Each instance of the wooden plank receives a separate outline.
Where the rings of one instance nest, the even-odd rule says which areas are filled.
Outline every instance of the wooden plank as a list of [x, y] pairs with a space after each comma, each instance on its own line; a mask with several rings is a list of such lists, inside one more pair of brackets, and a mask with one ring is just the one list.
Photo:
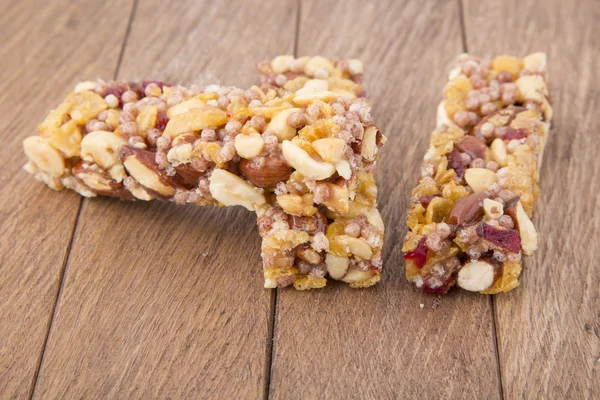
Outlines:
[[[503, 387], [506, 398], [595, 398], [600, 392], [600, 276], [596, 257], [589, 254], [595, 250], [600, 232], [600, 200], [596, 195], [600, 190], [597, 133], [600, 117], [597, 111], [600, 88], [600, 24], [600, 4], [596, 1], [546, 1], [542, 7], [539, 2], [518, 0], [487, 3], [465, 1], [465, 18], [468, 47], [471, 53], [489, 57], [502, 52], [521, 55], [536, 51], [546, 51], [549, 57], [551, 95], [554, 103], [553, 124], [541, 174], [541, 195], [536, 206], [534, 221], [540, 233], [541, 245], [537, 253], [526, 261], [521, 288], [495, 299]], [[494, 40], [480, 33], [489, 29], [494, 26]]]
[[[35, 134], [37, 125], [51, 108], [57, 105], [80, 79], [114, 75], [132, 6], [132, 1], [81, 2], [24, 0], [4, 3], [0, 15], [0, 61], [0, 107], [3, 111], [0, 128], [3, 144], [0, 149], [0, 230], [2, 239], [0, 243], [0, 398], [24, 398], [30, 395], [44, 346], [55, 304], [65, 261], [81, 199], [73, 193], [56, 193], [36, 181], [21, 169], [26, 160], [20, 143], [27, 136]], [[95, 35], [89, 34], [91, 28]], [[119, 14], [123, 20], [117, 20]]]
[[[164, 203], [122, 202], [109, 199], [85, 201], [66, 273], [65, 282], [41, 371], [37, 392], [42, 398], [260, 398], [265, 391], [273, 292], [263, 290], [259, 239], [255, 225], [255, 217], [245, 210], [187, 207]], [[293, 0], [271, 4], [255, 1], [228, 1], [228, 7], [209, 1], [166, 2], [149, 1], [138, 4], [119, 75], [120, 79], [153, 78], [181, 84], [222, 82], [246, 86], [258, 81], [253, 62], [293, 50], [296, 6]]]
[[416, 2], [390, 0], [378, 2], [335, 2], [311, 1], [302, 3], [298, 55], [322, 53], [338, 57], [359, 57], [365, 62], [367, 96], [372, 104], [376, 119], [389, 139], [378, 167], [380, 209], [386, 223], [385, 269], [383, 281], [374, 288], [357, 290], [334, 284], [320, 292], [302, 293], [286, 290], [279, 291], [270, 395], [275, 398], [499, 398], [499, 386], [491, 305], [488, 297], [456, 291], [442, 299], [420, 293], [406, 283], [400, 248], [406, 229], [404, 223], [411, 189], [415, 182], [431, 131], [435, 125], [435, 114], [450, 62], [462, 49], [457, 2], [444, 1]]

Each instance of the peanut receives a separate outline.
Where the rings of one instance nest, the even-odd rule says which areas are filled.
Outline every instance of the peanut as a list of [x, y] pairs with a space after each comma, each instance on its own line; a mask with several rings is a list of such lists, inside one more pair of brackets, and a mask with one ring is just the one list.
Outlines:
[[493, 184], [497, 182], [497, 178], [496, 174], [492, 171], [484, 168], [470, 168], [465, 171], [464, 176], [467, 183], [470, 186], [474, 193], [478, 193], [482, 192], [486, 190]]

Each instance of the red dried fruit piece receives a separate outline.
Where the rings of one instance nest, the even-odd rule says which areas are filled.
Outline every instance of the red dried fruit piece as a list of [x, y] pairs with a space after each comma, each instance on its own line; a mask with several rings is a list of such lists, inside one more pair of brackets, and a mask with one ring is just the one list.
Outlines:
[[476, 231], [478, 235], [490, 242], [510, 252], [517, 253], [520, 251], [520, 239], [516, 230], [512, 229], [500, 229], [484, 223], [478, 226]]
[[523, 129], [514, 129], [510, 127], [506, 127], [506, 129], [503, 138], [505, 140], [512, 140], [516, 139], [517, 140], [524, 138], [525, 138], [529, 135], [528, 134], [527, 130]]
[[427, 208], [432, 199], [436, 197], [440, 197], [440, 195], [438, 194], [432, 194], [428, 195], [420, 196], [419, 201], [424, 208]]
[[487, 147], [484, 141], [474, 136], [466, 135], [461, 140], [456, 146], [458, 150], [469, 155], [473, 158], [485, 159], [485, 152]]
[[162, 130], [163, 132], [169, 120], [168, 115], [164, 112], [162, 111], [157, 114], [156, 125], [156, 129]]
[[446, 218], [446, 223], [454, 225], [460, 225], [478, 220], [483, 216], [484, 212], [482, 203], [486, 196], [485, 192], [478, 193], [473, 193], [458, 200], [450, 211]]
[[414, 250], [406, 252], [402, 255], [405, 261], [412, 261], [417, 268], [421, 269], [425, 264], [427, 258], [428, 248], [425, 242], [427, 240], [423, 237]]
[[449, 168], [453, 169], [458, 177], [462, 179], [464, 175], [466, 168], [462, 157], [460, 152], [455, 148], [451, 152], [446, 155], [448, 162]]

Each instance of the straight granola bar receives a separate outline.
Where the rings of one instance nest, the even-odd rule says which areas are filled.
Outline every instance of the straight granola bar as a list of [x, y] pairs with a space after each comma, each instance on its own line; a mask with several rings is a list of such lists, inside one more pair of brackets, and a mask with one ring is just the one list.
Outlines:
[[25, 169], [55, 190], [69, 188], [87, 197], [103, 195], [129, 200], [164, 200], [184, 204], [229, 206], [240, 205], [257, 213], [259, 233], [262, 237], [262, 255], [266, 289], [293, 285], [297, 290], [324, 287], [328, 277], [349, 283], [353, 287], [368, 287], [380, 280], [384, 224], [376, 208], [375, 166], [379, 150], [385, 139], [373, 121], [368, 103], [352, 94], [331, 91], [327, 80], [307, 79], [303, 86], [294, 90], [253, 87], [247, 90], [216, 85], [186, 88], [167, 85], [161, 82], [83, 82], [38, 126], [38, 135], [24, 139], [24, 150], [29, 159]]
[[432, 134], [417, 186], [413, 190], [407, 220], [409, 231], [405, 237], [403, 247], [407, 279], [426, 292], [444, 294], [455, 284], [464, 289], [489, 294], [509, 291], [519, 285], [518, 279], [522, 269], [522, 254], [530, 255], [538, 248], [537, 233], [530, 219], [538, 192], [539, 171], [552, 115], [547, 84], [546, 55], [536, 52], [521, 59], [508, 56], [499, 56], [488, 62], [466, 54], [461, 55], [450, 73], [443, 100], [438, 107], [437, 127]]

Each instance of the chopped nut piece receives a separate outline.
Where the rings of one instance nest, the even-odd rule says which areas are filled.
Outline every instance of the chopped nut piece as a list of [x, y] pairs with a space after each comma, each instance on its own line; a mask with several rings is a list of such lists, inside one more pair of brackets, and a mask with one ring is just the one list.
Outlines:
[[475, 193], [483, 192], [489, 188], [493, 184], [497, 182], [497, 178], [496, 174], [492, 171], [484, 168], [470, 168], [465, 171], [465, 179], [468, 184]]
[[296, 128], [292, 126], [288, 123], [288, 118], [290, 115], [302, 111], [297, 108], [288, 108], [277, 113], [273, 115], [273, 116], [266, 128], [266, 132], [272, 132], [278, 138], [280, 142], [285, 140], [289, 140], [293, 138], [296, 134]]
[[287, 163], [307, 178], [311, 179], [322, 180], [332, 176], [336, 171], [335, 166], [329, 163], [316, 161], [305, 151], [291, 142], [287, 140], [282, 143], [283, 155]]
[[503, 214], [503, 204], [499, 202], [489, 199], [483, 199], [483, 206], [485, 214], [488, 218], [496, 220], [500, 218]]
[[346, 257], [339, 257], [332, 254], [328, 253], [325, 259], [325, 261], [329, 275], [334, 279], [340, 280], [344, 277], [348, 269], [349, 263], [349, 259]]
[[199, 108], [194, 108], [184, 113], [176, 115], [168, 121], [164, 133], [166, 136], [174, 137], [180, 134], [193, 131], [199, 131], [203, 129], [219, 127], [223, 125], [227, 122], [227, 113], [219, 108], [207, 104]]
[[96, 131], [88, 134], [82, 139], [81, 146], [81, 158], [86, 161], [98, 164], [98, 165], [106, 170], [110, 170], [113, 167], [121, 164], [119, 157], [119, 149], [127, 143], [125, 139], [116, 135], [112, 132], [108, 131]]
[[30, 161], [38, 168], [54, 177], [58, 177], [62, 175], [65, 167], [64, 161], [60, 154], [51, 146], [47, 142], [44, 138], [36, 136], [32, 136], [25, 139], [23, 143], [23, 147], [26, 154]]
[[480, 260], [476, 261], [471, 261], [467, 263], [459, 270], [457, 283], [463, 289], [471, 291], [482, 291], [490, 287], [494, 280], [494, 267], [486, 261]]
[[266, 203], [264, 196], [242, 179], [231, 173], [221, 169], [215, 169], [211, 175], [210, 180], [210, 193], [219, 202], [227, 206], [240, 205], [251, 211], [255, 211]]
[[500, 167], [506, 167], [508, 158], [507, 155], [507, 151], [506, 146], [504, 140], [500, 138], [495, 138], [491, 145], [491, 152], [493, 159], [497, 162]]
[[521, 246], [523, 253], [527, 255], [531, 255], [538, 247], [538, 237], [537, 232], [531, 220], [525, 212], [522, 205], [520, 201], [516, 204], [516, 215], [517, 225], [519, 232], [521, 240]]
[[342, 139], [336, 138], [330, 138], [317, 139], [311, 144], [314, 149], [324, 161], [334, 164], [341, 160], [344, 153], [345, 146], [346, 142]]
[[242, 134], [236, 135], [235, 140], [235, 148], [238, 154], [243, 158], [250, 159], [257, 156], [263, 152], [264, 146], [264, 141], [261, 135], [257, 133], [251, 133], [247, 134]]

